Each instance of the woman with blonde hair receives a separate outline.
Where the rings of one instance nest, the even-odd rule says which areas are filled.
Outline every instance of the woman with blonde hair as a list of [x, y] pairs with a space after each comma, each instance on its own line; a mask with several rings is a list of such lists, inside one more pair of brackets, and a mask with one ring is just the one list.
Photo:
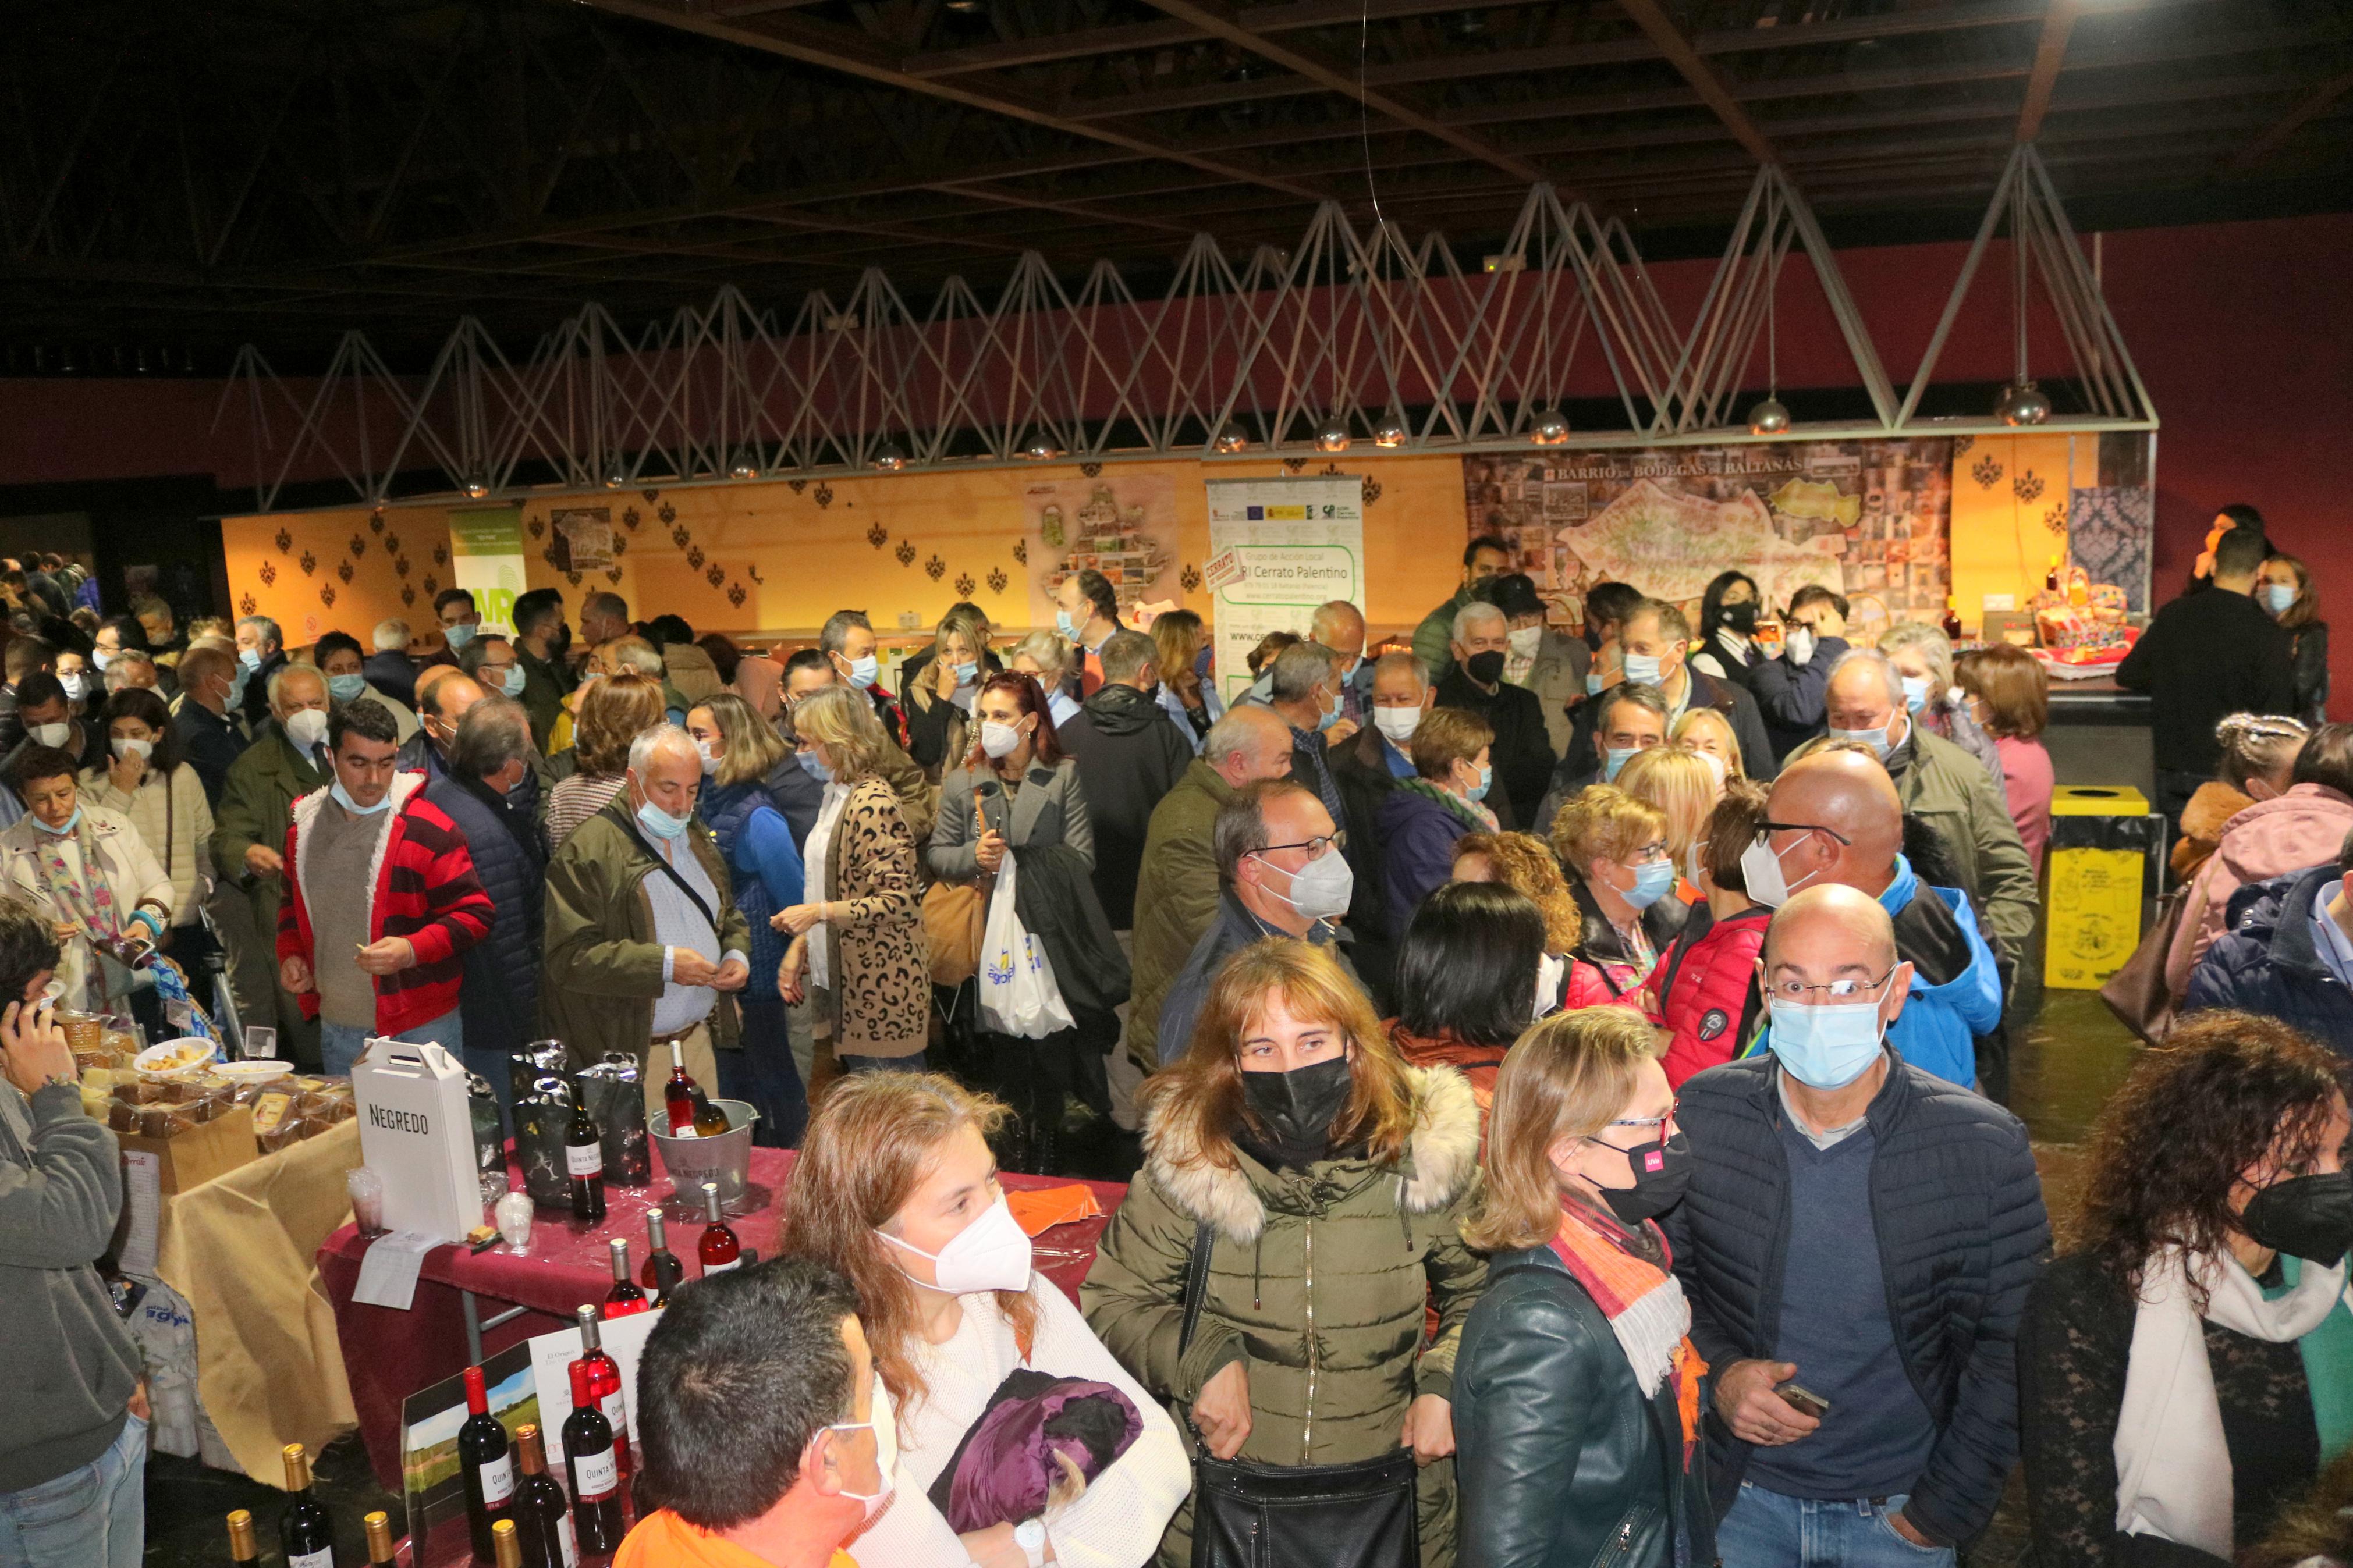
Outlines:
[[1714, 759], [1719, 765], [1719, 782], [1746, 776], [1740, 748], [1729, 721], [1717, 710], [1694, 705], [1672, 725], [1669, 739], [1673, 745]]
[[[1620, 788], [1660, 811], [1666, 819], [1666, 838], [1670, 858], [1679, 876], [1688, 876], [1690, 849], [1704, 837], [1707, 820], [1723, 792], [1724, 779], [1714, 763], [1700, 752], [1670, 745], [1640, 752], [1623, 766], [1617, 782]], [[1684, 897], [1686, 903], [1699, 896], [1694, 887]]]
[[801, 765], [826, 786], [818, 817], [805, 843], [805, 902], [795, 903], [771, 917], [771, 928], [790, 936], [778, 977], [780, 997], [790, 1005], [817, 992], [837, 1058], [847, 1073], [924, 1068], [930, 994], [929, 955], [920, 918], [921, 883], [915, 840], [892, 788], [878, 771], [885, 749], [892, 745], [870, 701], [851, 688], [837, 685], [807, 695], [793, 712]]
[[909, 752], [935, 784], [944, 770], [955, 766], [968, 746], [976, 726], [971, 713], [980, 686], [1001, 668], [987, 645], [989, 624], [978, 606], [959, 603], [944, 615], [936, 629], [930, 659], [906, 681]]
[[1689, 1339], [1691, 1314], [1657, 1219], [1683, 1198], [1691, 1162], [1651, 1028], [1633, 1013], [1601, 1008], [1540, 1021], [1512, 1048], [1498, 1077], [1482, 1167], [1486, 1182], [1465, 1237], [1491, 1257], [1488, 1289], [1468, 1316], [1455, 1368], [1462, 1554], [1470, 1563], [1560, 1565], [1610, 1562], [1656, 1568], [1714, 1561], [1713, 1524], [1698, 1431], [1703, 1362]]
[[1208, 645], [1208, 635], [1200, 615], [1191, 610], [1178, 609], [1163, 613], [1153, 620], [1149, 631], [1156, 648], [1155, 667], [1161, 674], [1159, 702], [1188, 738], [1197, 752], [1208, 730], [1224, 713], [1224, 707], [1216, 691], [1214, 682], [1203, 678], [1199, 658]]
[[[1136, 1568], [1150, 1560], [1190, 1480], [1184, 1453], [1171, 1419], [1110, 1353], [1060, 1289], [1035, 1270], [1029, 1240], [1008, 1211], [987, 1140], [1006, 1108], [937, 1074], [884, 1073], [844, 1079], [825, 1097], [788, 1178], [781, 1254], [826, 1264], [851, 1282], [876, 1377], [875, 1421], [895, 1424], [894, 1501], [857, 1541], [861, 1568], [939, 1568], [943, 1563], [1020, 1568], [1041, 1561]], [[1027, 1472], [1006, 1458], [1006, 1434], [981, 1426], [1003, 1397], [1023, 1397], [1040, 1374], [1101, 1408], [1123, 1438], [1108, 1458], [1090, 1445], [1039, 1439], [1039, 1461]], [[969, 1436], [987, 1472], [975, 1487], [962, 1451]]]
[[1678, 873], [1668, 848], [1666, 814], [1613, 784], [1592, 784], [1562, 806], [1551, 827], [1551, 841], [1582, 914], [1579, 939], [1572, 952], [1563, 1006], [1569, 1010], [1616, 1002], [1637, 1005], [1633, 995], [1684, 921], [1688, 907], [1670, 895]]
[[1463, 834], [1455, 844], [1452, 880], [1500, 882], [1512, 888], [1535, 902], [1545, 922], [1545, 954], [1561, 959], [1577, 946], [1582, 929], [1581, 912], [1562, 874], [1559, 861], [1542, 839], [1523, 832], [1475, 833]]
[[[1452, 1069], [1401, 1062], [1363, 993], [1326, 950], [1293, 939], [1271, 939], [1237, 952], [1216, 975], [1185, 1056], [1148, 1081], [1140, 1100], [1146, 1161], [1102, 1238], [1081, 1300], [1091, 1324], [1153, 1395], [1184, 1404], [1210, 1458], [1302, 1468], [1379, 1469], [1379, 1500], [1403, 1512], [1407, 1487], [1416, 1494], [1421, 1564], [1448, 1568], [1455, 1555], [1450, 1392], [1456, 1340], [1486, 1269], [1460, 1236], [1474, 1184], [1480, 1118], [1468, 1084]], [[1195, 1522], [1189, 1502], [1172, 1521], [1157, 1558], [1164, 1568], [1187, 1568]], [[1186, 1340], [1184, 1284], [1197, 1245], [1209, 1247], [1196, 1326]], [[1387, 1471], [1401, 1447], [1410, 1450], [1418, 1474]], [[1425, 1348], [1426, 1310], [1434, 1305], [1439, 1321]]]
[[596, 680], [579, 695], [573, 751], [575, 771], [557, 783], [550, 793], [545, 826], [552, 852], [582, 823], [598, 813], [624, 786], [630, 744], [640, 731], [663, 721], [665, 710], [660, 680], [632, 669]]

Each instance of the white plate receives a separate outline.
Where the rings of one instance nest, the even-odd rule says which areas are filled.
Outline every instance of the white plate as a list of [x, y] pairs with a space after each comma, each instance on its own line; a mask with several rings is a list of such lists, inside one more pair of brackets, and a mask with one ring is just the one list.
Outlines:
[[[153, 1077], [180, 1077], [212, 1069], [222, 1064], [214, 1061], [212, 1042], [195, 1037], [183, 1037], [158, 1043], [141, 1051], [133, 1059], [133, 1066], [143, 1074]], [[188, 1052], [193, 1058], [185, 1061], [178, 1059], [183, 1052]], [[201, 1056], [190, 1051], [190, 1047], [198, 1048]]]
[[209, 1068], [210, 1074], [233, 1081], [267, 1081], [293, 1074], [295, 1068], [292, 1063], [273, 1059], [245, 1059], [234, 1061], [215, 1063]]

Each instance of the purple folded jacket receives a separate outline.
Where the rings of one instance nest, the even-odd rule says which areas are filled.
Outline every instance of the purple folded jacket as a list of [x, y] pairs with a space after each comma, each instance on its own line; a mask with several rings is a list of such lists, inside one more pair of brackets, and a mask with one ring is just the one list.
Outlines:
[[[1010, 1374], [964, 1438], [943, 1480], [948, 1481], [944, 1516], [957, 1533], [1036, 1518], [1045, 1509], [1050, 1487], [1063, 1474], [1053, 1454], [1068, 1454], [1091, 1483], [1134, 1443], [1143, 1427], [1139, 1411], [1119, 1389], [1104, 1383], [1064, 1378], [1025, 1369]], [[943, 1489], [935, 1482], [932, 1494], [936, 1504]]]

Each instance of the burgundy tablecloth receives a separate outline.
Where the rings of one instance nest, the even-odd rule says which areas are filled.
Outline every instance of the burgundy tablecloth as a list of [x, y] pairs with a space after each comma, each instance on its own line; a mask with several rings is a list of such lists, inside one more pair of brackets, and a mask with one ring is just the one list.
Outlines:
[[[533, 1311], [484, 1336], [485, 1354], [568, 1324], [578, 1305], [601, 1302], [611, 1282], [607, 1241], [616, 1236], [630, 1240], [633, 1270], [643, 1264], [648, 1209], [660, 1204], [670, 1247], [695, 1277], [694, 1248], [703, 1225], [700, 1209], [673, 1197], [656, 1151], [654, 1184], [644, 1190], [607, 1185], [607, 1218], [600, 1226], [581, 1226], [543, 1210], [534, 1226], [527, 1256], [518, 1256], [502, 1243], [480, 1255], [446, 1246], [426, 1255], [411, 1308], [404, 1311], [356, 1303], [352, 1299], [367, 1242], [349, 1225], [327, 1238], [316, 1261], [329, 1297], [362, 1433], [376, 1475], [388, 1490], [400, 1490], [399, 1415], [406, 1395], [461, 1371], [468, 1353], [459, 1292], [477, 1293], [485, 1320], [514, 1303]], [[752, 1152], [750, 1207], [728, 1217], [742, 1244], [765, 1258], [776, 1255], [781, 1221], [781, 1194], [794, 1156], [790, 1152], [756, 1148]], [[1097, 1218], [1053, 1228], [1034, 1240], [1039, 1269], [1074, 1299], [1106, 1220]], [[1070, 1185], [1075, 1179], [1005, 1173], [1008, 1188]], [[1125, 1195], [1123, 1184], [1089, 1181], [1107, 1215]], [[520, 1187], [521, 1172], [511, 1168], [511, 1182]]]

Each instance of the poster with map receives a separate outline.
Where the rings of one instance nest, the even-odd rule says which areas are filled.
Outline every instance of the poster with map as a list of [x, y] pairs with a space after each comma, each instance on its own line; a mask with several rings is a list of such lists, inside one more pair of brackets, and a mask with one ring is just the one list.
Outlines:
[[[1056, 594], [1065, 577], [1087, 568], [1103, 573], [1117, 595], [1123, 621], [1132, 622], [1137, 605], [1146, 600], [1179, 598], [1176, 579], [1179, 570], [1174, 480], [1166, 475], [1107, 470], [1097, 476], [1033, 483], [1023, 491], [1023, 509], [1031, 537], [1027, 545], [1032, 625], [1053, 626]], [[1167, 581], [1155, 593], [1152, 585], [1166, 574]]]
[[1467, 457], [1463, 462], [1468, 533], [1498, 532], [1512, 543], [1516, 569], [1532, 575], [1564, 625], [1581, 625], [1584, 591], [1599, 581], [1623, 581], [1695, 612], [1708, 582], [1726, 568], [1748, 572], [1777, 607], [1800, 587], [1817, 582], [1844, 594], [1855, 606], [1852, 623], [1867, 637], [1894, 621], [1939, 617], [1950, 589], [1951, 440], [1940, 437], [1624, 450], [1569, 450]]

